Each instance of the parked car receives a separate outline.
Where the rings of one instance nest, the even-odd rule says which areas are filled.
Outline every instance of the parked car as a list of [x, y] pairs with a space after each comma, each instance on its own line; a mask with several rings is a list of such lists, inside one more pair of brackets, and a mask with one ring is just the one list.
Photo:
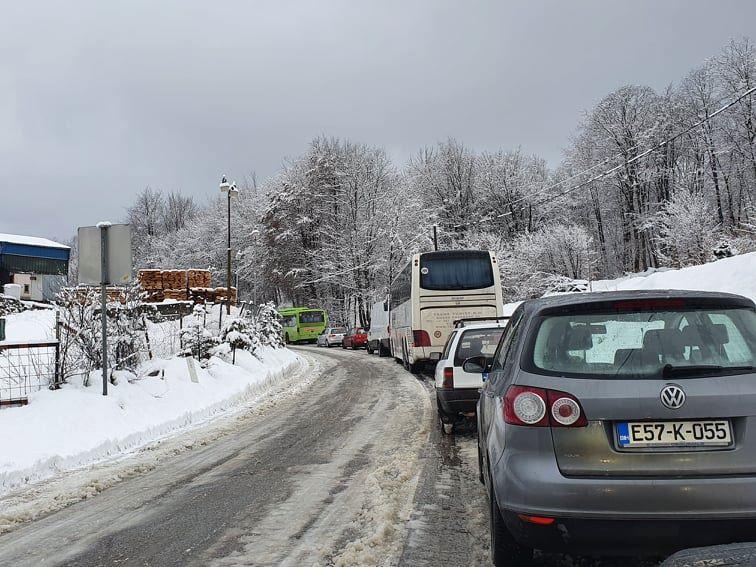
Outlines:
[[492, 554], [495, 565], [521, 564], [532, 557], [533, 549], [638, 555], [670, 552], [688, 547], [748, 541], [756, 531], [756, 311], [752, 300], [731, 294], [673, 291], [635, 291], [563, 295], [527, 301], [515, 311], [490, 364], [482, 357], [468, 359], [462, 366], [470, 372], [484, 366], [489, 376], [478, 404], [478, 447], [481, 479], [488, 488]]
[[367, 339], [368, 337], [366, 331], [362, 328], [355, 328], [347, 332], [344, 336], [342, 342], [342, 348], [350, 348], [354, 350], [361, 348], [365, 348], [367, 344]]
[[337, 345], [341, 345], [346, 331], [346, 329], [342, 327], [328, 327], [317, 337], [317, 346], [331, 347]]
[[484, 385], [482, 377], [483, 367], [474, 372], [467, 372], [462, 366], [467, 358], [483, 356], [491, 360], [509, 318], [500, 318], [486, 321], [464, 320], [458, 321], [449, 337], [435, 369], [435, 383], [438, 417], [442, 431], [448, 434], [452, 433], [455, 424], [465, 417], [474, 416], [479, 396], [479, 391]]
[[366, 348], [368, 353], [372, 354], [377, 351], [380, 357], [385, 357], [390, 356], [391, 352], [390, 345], [389, 326], [389, 306], [388, 301], [381, 301], [374, 303], [371, 309], [371, 317], [370, 326], [368, 332], [368, 340]]

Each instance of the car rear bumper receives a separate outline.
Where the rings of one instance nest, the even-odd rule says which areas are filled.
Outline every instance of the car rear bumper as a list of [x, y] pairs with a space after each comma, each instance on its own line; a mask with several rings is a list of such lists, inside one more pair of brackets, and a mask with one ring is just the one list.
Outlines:
[[436, 388], [437, 397], [438, 403], [443, 413], [454, 415], [454, 414], [475, 412], [479, 396], [479, 392], [477, 388], [465, 389], [460, 388], [454, 389], [450, 389]]
[[502, 509], [538, 516], [606, 520], [723, 520], [756, 518], [756, 476], [718, 476], [654, 477], [598, 476], [582, 477], [564, 476], [557, 466], [549, 428], [518, 428], [517, 434], [507, 435], [507, 445], [500, 458], [491, 460], [494, 484], [498, 502]]
[[516, 512], [504, 511], [504, 517], [508, 530], [518, 542], [527, 547], [549, 551], [572, 551], [619, 555], [646, 555], [660, 553], [669, 553], [694, 546], [716, 545], [751, 540], [756, 532], [756, 517], [751, 518], [723, 520], [701, 519], [651, 519], [621, 520], [582, 518], [557, 518], [552, 525], [540, 525], [522, 520]]

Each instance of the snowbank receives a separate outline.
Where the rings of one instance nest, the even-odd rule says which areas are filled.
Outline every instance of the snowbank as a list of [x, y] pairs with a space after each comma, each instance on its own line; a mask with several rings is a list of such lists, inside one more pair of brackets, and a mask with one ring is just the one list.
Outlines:
[[5, 316], [6, 322], [6, 342], [12, 342], [37, 341], [45, 341], [54, 339], [55, 317], [55, 312], [49, 308], [44, 310], [31, 310], [20, 313], [12, 314]]
[[[192, 380], [186, 358], [151, 361], [140, 370], [145, 374], [156, 371], [158, 376], [149, 376], [129, 382], [125, 373], [121, 374], [116, 385], [109, 385], [109, 396], [101, 395], [101, 383], [95, 375], [89, 387], [84, 387], [80, 380], [67, 384], [57, 391], [45, 390], [31, 394], [29, 406], [0, 410], [0, 429], [3, 433], [3, 450], [0, 459], [0, 493], [30, 482], [46, 478], [59, 471], [75, 468], [134, 450], [147, 443], [229, 411], [245, 402], [254, 402], [279, 379], [299, 366], [301, 358], [290, 350], [264, 347], [258, 350], [259, 359], [244, 351], [237, 351], [235, 366], [219, 358], [212, 358], [206, 370], [194, 363], [197, 382]], [[33, 320], [26, 328], [37, 330]]]
[[603, 291], [647, 289], [673, 289], [727, 292], [746, 296], [756, 301], [756, 252], [736, 256], [701, 265], [676, 270], [668, 269], [650, 270], [640, 274], [635, 274], [612, 280], [599, 280], [591, 283], [591, 290], [596, 291]]

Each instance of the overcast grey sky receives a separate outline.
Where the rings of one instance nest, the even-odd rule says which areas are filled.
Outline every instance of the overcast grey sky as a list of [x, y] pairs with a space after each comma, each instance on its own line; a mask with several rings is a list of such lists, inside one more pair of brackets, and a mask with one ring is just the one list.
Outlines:
[[215, 192], [222, 171], [237, 179], [254, 170], [260, 180], [276, 172], [284, 159], [302, 153], [310, 139], [322, 133], [382, 146], [400, 163], [422, 147], [453, 136], [476, 150], [520, 147], [556, 165], [583, 112], [611, 90], [628, 83], [646, 84], [660, 90], [721, 49], [731, 38], [755, 33], [756, 4], [753, 0], [501, 1], [238, 1], [20, 2], [0, 1], [0, 232], [69, 238], [77, 227], [105, 219], [120, 220], [134, 195], [145, 186], [187, 192], [202, 202]]

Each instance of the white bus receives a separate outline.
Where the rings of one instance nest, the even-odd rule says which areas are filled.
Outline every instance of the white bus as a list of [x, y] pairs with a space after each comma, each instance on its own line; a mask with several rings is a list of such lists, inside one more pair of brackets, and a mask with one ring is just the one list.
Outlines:
[[392, 283], [390, 293], [390, 341], [392, 356], [411, 370], [415, 370], [417, 363], [429, 360], [431, 352], [440, 352], [454, 326], [454, 321], [465, 318], [502, 316], [502, 294], [499, 271], [495, 254], [489, 251], [466, 250], [431, 252], [416, 254], [395, 279]]

